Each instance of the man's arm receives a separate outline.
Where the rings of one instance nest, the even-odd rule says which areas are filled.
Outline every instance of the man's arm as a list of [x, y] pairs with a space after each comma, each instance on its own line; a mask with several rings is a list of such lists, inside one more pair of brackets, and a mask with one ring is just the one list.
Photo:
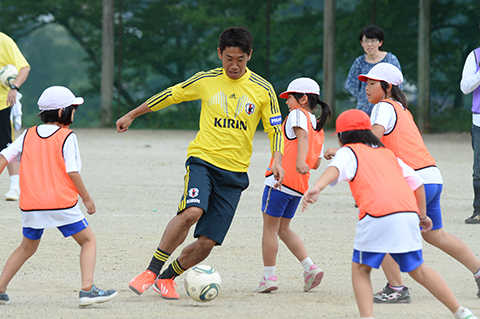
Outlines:
[[133, 120], [139, 116], [153, 111], [148, 107], [147, 102], [144, 102], [144, 103], [129, 112], [119, 119], [118, 119], [116, 123], [116, 127], [118, 132], [121, 133], [126, 131], [133, 121]]
[[283, 183], [284, 173], [285, 173], [282, 167], [282, 162], [281, 164], [282, 158], [282, 153], [278, 151], [274, 151], [272, 155], [273, 160], [271, 169], [272, 169], [273, 174], [276, 181], [274, 185], [275, 190], [276, 188], [281, 189], [282, 181]]
[[[30, 70], [30, 66], [26, 66], [26, 67], [21, 68], [15, 80], [12, 84], [19, 88], [21, 87], [21, 86], [26, 80], [29, 74]], [[12, 107], [15, 103], [16, 102], [17, 90], [13, 89], [10, 89], [7, 96], [7, 106]]]
[[467, 56], [464, 66], [462, 74], [462, 78], [460, 84], [461, 91], [465, 94], [468, 94], [472, 92], [480, 86], [480, 72], [477, 72], [477, 68], [475, 54], [473, 51]]

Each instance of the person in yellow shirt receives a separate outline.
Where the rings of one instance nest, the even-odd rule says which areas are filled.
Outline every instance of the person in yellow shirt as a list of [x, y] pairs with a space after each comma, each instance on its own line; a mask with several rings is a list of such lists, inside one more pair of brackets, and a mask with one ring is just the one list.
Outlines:
[[[30, 67], [27, 61], [24, 57], [13, 39], [0, 31], [0, 68], [6, 65], [11, 64], [17, 68], [18, 74], [13, 83], [8, 87], [4, 85], [0, 85], [0, 150], [6, 148], [14, 139], [13, 124], [10, 119], [11, 109], [15, 104], [17, 100], [17, 94], [20, 90], [20, 88], [27, 78], [30, 71]], [[20, 192], [19, 181], [19, 172], [20, 162], [16, 161], [8, 164], [7, 168], [10, 176], [10, 189], [5, 195], [7, 201], [18, 201]]]
[[[281, 128], [282, 119], [275, 91], [270, 83], [246, 67], [252, 55], [252, 35], [246, 27], [229, 27], [222, 32], [219, 39], [218, 56], [222, 63], [222, 67], [204, 72], [199, 72], [183, 82], [168, 88], [152, 97], [116, 121], [117, 131], [121, 133], [127, 130], [135, 118], [143, 114], [162, 109], [170, 105], [186, 101], [201, 100], [201, 110], [199, 128], [196, 138], [189, 144], [186, 165], [186, 172], [183, 196], [179, 204], [177, 214], [167, 225], [159, 245], [146, 271], [131, 280], [128, 286], [135, 292], [140, 295], [151, 286], [165, 299], [179, 299], [174, 279], [186, 270], [202, 261], [208, 256], [215, 245], [221, 245], [233, 219], [242, 191], [248, 187], [249, 182], [247, 173], [252, 152], [252, 143], [255, 132], [260, 120], [269, 137], [273, 160], [271, 169], [277, 182], [274, 187], [279, 187], [283, 179], [284, 172], [281, 166], [283, 143]], [[162, 267], [172, 253], [187, 237], [190, 227], [196, 224], [194, 235], [197, 240], [183, 249], [179, 257], [160, 275]]]

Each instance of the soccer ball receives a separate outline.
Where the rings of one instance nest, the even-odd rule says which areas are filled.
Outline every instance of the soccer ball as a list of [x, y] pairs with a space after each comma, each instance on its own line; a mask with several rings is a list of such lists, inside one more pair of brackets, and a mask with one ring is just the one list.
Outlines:
[[185, 289], [190, 298], [196, 301], [201, 302], [205, 302], [210, 301], [216, 298], [220, 291], [221, 283], [221, 279], [219, 273], [215, 269], [210, 266], [206, 265], [197, 265], [190, 270], [187, 274], [185, 280]]
[[10, 86], [15, 80], [18, 74], [18, 70], [17, 69], [14, 65], [10, 64], [3, 66], [0, 70], [0, 80], [1, 84], [7, 87], [11, 87]]

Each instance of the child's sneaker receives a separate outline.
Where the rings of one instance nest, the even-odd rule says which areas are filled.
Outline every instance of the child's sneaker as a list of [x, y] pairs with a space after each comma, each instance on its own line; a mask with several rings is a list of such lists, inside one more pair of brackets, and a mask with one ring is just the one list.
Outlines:
[[8, 295], [5, 293], [0, 293], [0, 304], [3, 304], [1, 305], [8, 303], [9, 299]]
[[460, 307], [454, 314], [455, 318], [458, 319], [478, 319], [469, 309], [462, 307]]
[[304, 272], [304, 291], [306, 292], [316, 287], [321, 283], [324, 273], [324, 272], [315, 265], [311, 265], [309, 272]]
[[8, 192], [5, 195], [6, 201], [17, 201], [19, 200], [20, 190], [15, 188], [10, 188]]
[[106, 291], [96, 287], [95, 285], [92, 285], [92, 289], [89, 291], [80, 290], [79, 295], [79, 306], [84, 307], [82, 306], [87, 306], [92, 305], [96, 303], [100, 303], [108, 301], [114, 298], [118, 295], [118, 292], [114, 290], [108, 290]]
[[408, 287], [404, 287], [402, 290], [398, 291], [390, 287], [389, 283], [387, 283], [387, 284], [383, 289], [383, 290], [375, 294], [374, 295], [374, 302], [377, 303], [410, 303], [411, 299]]
[[274, 291], [278, 289], [277, 281], [277, 277], [276, 276], [272, 276], [267, 279], [264, 278], [266, 277], [262, 277], [262, 279], [258, 286], [255, 290], [255, 292], [260, 293], [268, 293], [272, 291]]

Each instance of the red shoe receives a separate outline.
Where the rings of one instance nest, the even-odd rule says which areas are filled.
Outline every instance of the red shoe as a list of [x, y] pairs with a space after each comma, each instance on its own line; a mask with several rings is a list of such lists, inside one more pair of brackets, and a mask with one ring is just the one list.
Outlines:
[[177, 292], [175, 288], [177, 286], [176, 283], [173, 278], [169, 279], [162, 279], [158, 278], [155, 282], [153, 289], [163, 297], [163, 298], [168, 299], [179, 299], [179, 295]]
[[129, 288], [139, 295], [140, 295], [144, 292], [151, 286], [155, 283], [155, 280], [157, 276], [156, 274], [149, 270], [147, 270], [135, 277], [131, 280], [129, 284]]

